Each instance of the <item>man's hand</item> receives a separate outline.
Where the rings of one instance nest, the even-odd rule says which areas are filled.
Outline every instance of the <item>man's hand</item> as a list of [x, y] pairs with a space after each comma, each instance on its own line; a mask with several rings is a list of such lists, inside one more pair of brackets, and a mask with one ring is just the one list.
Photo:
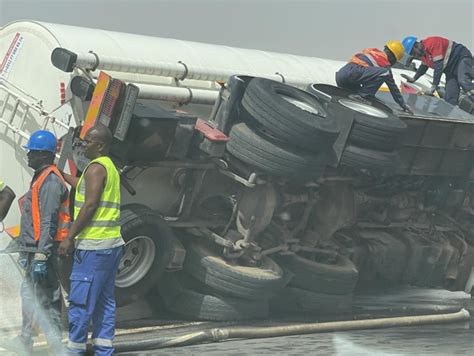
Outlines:
[[68, 238], [67, 238], [61, 242], [58, 247], [58, 254], [61, 256], [65, 256], [72, 252], [74, 245], [73, 247], [73, 243], [72, 239]]
[[32, 262], [31, 275], [32, 279], [34, 283], [39, 283], [47, 279], [47, 261], [43, 260], [35, 260]]
[[405, 74], [401, 74], [402, 77], [409, 83], [414, 83], [416, 81], [414, 77], [409, 76]]

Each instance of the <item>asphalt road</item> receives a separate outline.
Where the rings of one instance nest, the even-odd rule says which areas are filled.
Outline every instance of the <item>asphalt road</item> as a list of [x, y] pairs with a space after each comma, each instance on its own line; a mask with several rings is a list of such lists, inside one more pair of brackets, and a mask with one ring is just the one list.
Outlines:
[[[138, 352], [133, 354], [182, 355], [344, 355], [474, 355], [474, 319], [471, 315], [471, 321], [445, 325], [433, 325], [341, 332], [246, 340], [235, 340], [174, 348]], [[464, 307], [474, 314], [474, 302], [467, 294], [459, 292], [455, 293], [438, 290], [414, 289], [409, 288], [387, 291], [374, 295], [357, 297], [355, 305], [360, 319], [369, 314], [383, 316], [447, 312]], [[168, 336], [172, 333], [179, 336], [186, 332], [223, 325], [213, 323], [204, 323], [200, 325], [185, 325], [181, 330], [173, 325], [173, 331], [166, 329], [154, 335], [150, 334], [148, 338]], [[272, 324], [286, 322], [292, 320], [296, 322], [312, 322], [317, 317], [306, 315], [304, 316], [288, 316], [283, 319], [275, 319], [264, 323]], [[137, 335], [136, 338], [141, 338], [145, 335]]]

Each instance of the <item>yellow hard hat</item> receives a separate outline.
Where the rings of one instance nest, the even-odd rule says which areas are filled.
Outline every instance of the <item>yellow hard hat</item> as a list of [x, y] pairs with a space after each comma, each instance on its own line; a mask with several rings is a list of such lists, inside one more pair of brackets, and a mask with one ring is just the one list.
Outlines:
[[392, 40], [386, 43], [386, 45], [394, 55], [398, 61], [403, 57], [405, 50], [401, 42], [400, 41], [396, 41]]

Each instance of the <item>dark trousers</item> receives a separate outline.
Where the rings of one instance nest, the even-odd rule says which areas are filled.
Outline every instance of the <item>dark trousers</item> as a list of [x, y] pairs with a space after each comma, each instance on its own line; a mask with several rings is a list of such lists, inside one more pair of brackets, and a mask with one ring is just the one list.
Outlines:
[[445, 100], [449, 103], [453, 105], [457, 105], [459, 100], [460, 88], [461, 88], [469, 95], [472, 100], [474, 100], [474, 87], [473, 78], [474, 80], [473, 57], [464, 57], [459, 63], [456, 69], [449, 73], [445, 73], [446, 75]]
[[33, 332], [33, 327], [36, 323], [45, 335], [49, 345], [54, 350], [60, 346], [62, 337], [61, 318], [61, 293], [60, 284], [57, 275], [58, 261], [58, 257], [54, 255], [48, 259], [48, 272], [46, 280], [38, 283], [34, 283], [31, 276], [31, 264], [34, 254], [32, 253], [27, 253], [27, 264], [26, 273], [21, 286], [22, 314], [23, 318], [21, 334], [26, 340], [32, 340]]
[[336, 73], [336, 82], [338, 86], [352, 91], [364, 97], [376, 96], [375, 95], [380, 87], [385, 81], [389, 75], [388, 69], [380, 67], [365, 67], [352, 63], [348, 63], [337, 72]]

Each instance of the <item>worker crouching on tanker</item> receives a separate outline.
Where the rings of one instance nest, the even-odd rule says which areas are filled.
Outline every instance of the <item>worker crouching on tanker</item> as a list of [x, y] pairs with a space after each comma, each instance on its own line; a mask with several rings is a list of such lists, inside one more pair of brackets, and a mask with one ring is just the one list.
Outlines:
[[407, 106], [399, 89], [395, 82], [391, 69], [392, 66], [403, 57], [405, 49], [400, 41], [388, 41], [385, 46], [383, 51], [376, 48], [371, 48], [365, 49], [360, 53], [355, 54], [348, 63], [339, 70], [336, 74], [336, 82], [338, 86], [355, 92], [350, 97], [357, 100], [368, 103], [368, 99], [374, 98], [376, 93], [382, 84], [386, 83], [391, 93], [393, 98], [405, 112], [412, 114], [411, 109]]

